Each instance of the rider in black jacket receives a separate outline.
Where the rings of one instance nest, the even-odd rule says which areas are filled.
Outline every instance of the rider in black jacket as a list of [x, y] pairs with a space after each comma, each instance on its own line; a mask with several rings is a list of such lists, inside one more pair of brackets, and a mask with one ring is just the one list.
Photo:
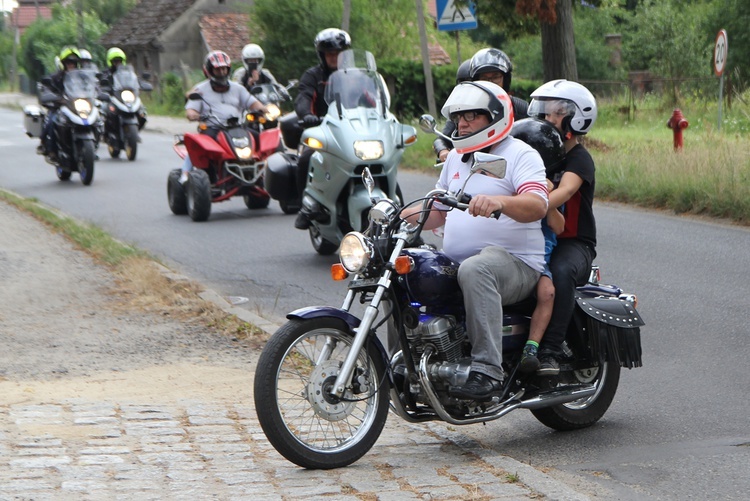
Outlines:
[[[295, 101], [295, 111], [299, 119], [303, 121], [305, 127], [311, 127], [319, 125], [322, 117], [327, 113], [328, 105], [324, 99], [325, 89], [329, 76], [337, 69], [339, 53], [351, 47], [351, 39], [348, 33], [342, 30], [334, 28], [328, 28], [318, 33], [314, 41], [320, 62], [320, 64], [306, 70], [299, 82], [299, 93]], [[307, 181], [310, 159], [313, 149], [306, 149], [300, 156], [298, 161], [297, 182], [298, 191], [301, 199]], [[299, 229], [308, 229], [310, 224], [311, 215], [304, 208], [301, 209], [295, 222], [295, 227]]]
[[[71, 47], [64, 47], [58, 57], [61, 66], [55, 74], [50, 75], [51, 85], [50, 83], [49, 90], [61, 97], [64, 92], [64, 79], [67, 72], [79, 68], [80, 60], [80, 54], [77, 48]], [[41, 143], [37, 149], [37, 153], [41, 155], [45, 155], [49, 154], [52, 159], [56, 158], [57, 154], [57, 141], [55, 135], [54, 123], [59, 107], [50, 103], [46, 106], [50, 108], [45, 121], [41, 139]]]
[[[492, 82], [501, 86], [510, 96], [510, 91], [513, 67], [509, 58], [503, 51], [493, 48], [486, 48], [477, 51], [471, 59], [462, 63], [457, 73], [457, 85], [460, 81], [469, 80], [476, 81], [480, 80]], [[433, 148], [440, 162], [444, 161], [448, 153], [453, 147], [452, 143], [438, 137], [433, 143]], [[515, 121], [527, 117], [528, 102], [511, 95]], [[449, 120], [442, 131], [444, 135], [451, 137], [455, 129], [455, 124]], [[468, 71], [464, 66], [468, 61]]]

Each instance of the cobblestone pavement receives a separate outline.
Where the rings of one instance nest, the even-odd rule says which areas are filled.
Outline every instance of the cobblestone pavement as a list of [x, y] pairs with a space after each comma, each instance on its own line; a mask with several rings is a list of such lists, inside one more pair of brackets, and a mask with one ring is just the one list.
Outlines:
[[254, 408], [236, 405], [224, 406], [204, 401], [185, 401], [170, 405], [122, 403], [73, 399], [49, 404], [0, 406], [0, 500], [150, 500], [154, 499], [195, 500], [210, 499], [243, 500], [418, 500], [453, 500], [586, 499], [579, 494], [529, 466], [499, 455], [487, 454], [480, 447], [450, 436], [440, 427], [404, 423], [392, 414], [381, 438], [366, 456], [350, 467], [325, 471], [304, 470], [293, 465], [275, 453], [258, 426]]

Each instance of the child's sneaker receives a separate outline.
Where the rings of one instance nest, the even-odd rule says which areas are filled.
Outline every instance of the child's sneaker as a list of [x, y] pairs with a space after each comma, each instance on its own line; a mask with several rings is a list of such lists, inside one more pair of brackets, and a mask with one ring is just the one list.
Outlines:
[[519, 371], [523, 373], [531, 373], [537, 371], [540, 365], [539, 359], [537, 357], [537, 347], [530, 344], [524, 345], [523, 353], [521, 359], [519, 363]]

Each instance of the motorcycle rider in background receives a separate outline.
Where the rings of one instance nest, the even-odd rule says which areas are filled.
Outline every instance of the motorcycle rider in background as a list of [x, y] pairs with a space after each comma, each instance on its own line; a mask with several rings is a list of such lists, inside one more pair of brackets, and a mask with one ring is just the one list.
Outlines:
[[[458, 84], [459, 80], [484, 81], [489, 81], [501, 86], [509, 95], [511, 87], [513, 65], [508, 56], [501, 50], [494, 48], [487, 48], [477, 51], [471, 59], [461, 64], [457, 73], [456, 79]], [[454, 146], [449, 142], [439, 137], [433, 141], [433, 148], [440, 162], [444, 162], [448, 153]], [[510, 96], [513, 105], [514, 119], [519, 120], [528, 117], [527, 111], [528, 103], [518, 97]], [[448, 121], [442, 130], [443, 134], [449, 137], [453, 134], [456, 126], [452, 121]], [[463, 67], [468, 61], [468, 68]]]
[[107, 50], [106, 57], [107, 68], [103, 73], [100, 82], [104, 85], [105, 89], [102, 89], [106, 92], [110, 92], [114, 84], [114, 74], [119, 66], [126, 64], [127, 59], [123, 50], [117, 47], [113, 47]]
[[279, 84], [271, 72], [267, 69], [263, 67], [265, 59], [264, 51], [258, 44], [246, 44], [241, 51], [243, 67], [236, 69], [232, 76], [232, 80], [239, 83], [249, 91], [256, 85], [263, 84], [272, 84], [279, 92], [283, 99], [289, 99], [290, 97], [285, 88]]
[[80, 62], [80, 68], [86, 70], [90, 70], [96, 72], [98, 71], [98, 67], [93, 61], [91, 53], [85, 49], [79, 49], [79, 53], [81, 57]]
[[[187, 120], [192, 121], [198, 121], [203, 117], [210, 114], [225, 123], [230, 117], [243, 117], [247, 110], [267, 112], [264, 105], [249, 93], [247, 89], [238, 83], [229, 80], [229, 72], [232, 64], [229, 57], [224, 51], [212, 51], [207, 54], [203, 66], [203, 72], [207, 79], [196, 85], [188, 94], [196, 93], [201, 95], [202, 99], [188, 100], [185, 106]], [[193, 167], [190, 157], [186, 155], [184, 160], [180, 182], [184, 183], [188, 180], [189, 174]], [[200, 133], [207, 134], [215, 139], [219, 130], [209, 124], [206, 130], [201, 130]]]
[[[510, 96], [498, 85], [491, 82], [461, 82], [454, 89], [442, 109], [442, 114], [457, 125], [452, 137], [455, 148], [448, 155], [436, 187], [456, 192], [465, 184], [470, 171], [472, 154], [479, 151], [501, 156], [507, 160], [507, 174], [501, 179], [483, 174], [472, 176], [465, 185], [465, 193], [472, 195], [467, 211], [449, 210], [436, 203], [423, 228], [428, 230], [444, 225], [444, 252], [459, 264], [458, 279], [466, 308], [466, 330], [472, 346], [471, 370], [466, 385], [449, 388], [449, 394], [457, 398], [485, 401], [500, 392], [505, 375], [502, 366], [502, 339], [503, 305], [516, 303], [531, 295], [544, 268], [544, 238], [540, 223], [547, 211], [548, 198], [544, 164], [539, 154], [531, 146], [509, 135], [514, 121]], [[421, 208], [403, 212], [414, 223]], [[502, 211], [498, 219], [491, 217], [495, 211]]]
[[[328, 110], [328, 104], [324, 101], [325, 87], [329, 77], [337, 69], [338, 61], [338, 55], [343, 51], [351, 48], [351, 39], [349, 34], [341, 29], [333, 28], [327, 28], [318, 33], [314, 39], [314, 43], [320, 63], [308, 69], [301, 77], [299, 83], [299, 93], [295, 101], [295, 111], [299, 119], [303, 121], [305, 127], [313, 127], [319, 125]], [[297, 167], [297, 186], [301, 200], [307, 182], [310, 158], [315, 150], [308, 147], [300, 154]], [[309, 228], [312, 215], [302, 208], [295, 221], [295, 228], [305, 230]]]
[[[78, 49], [74, 47], [66, 46], [61, 51], [58, 57], [61, 65], [55, 73], [50, 76], [51, 82], [51, 91], [60, 96], [64, 93], [64, 77], [67, 72], [79, 68], [81, 58]], [[37, 149], [37, 154], [44, 155], [48, 154], [53, 161], [57, 159], [57, 141], [55, 135], [54, 121], [60, 108], [56, 106], [48, 106], [49, 110], [46, 117], [40, 144]]]

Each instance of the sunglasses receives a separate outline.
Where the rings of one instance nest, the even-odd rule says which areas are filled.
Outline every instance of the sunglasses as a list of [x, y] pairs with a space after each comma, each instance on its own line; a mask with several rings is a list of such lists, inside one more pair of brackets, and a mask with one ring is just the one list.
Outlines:
[[457, 124], [462, 117], [467, 123], [472, 122], [480, 115], [487, 115], [483, 113], [478, 111], [468, 110], [470, 111], [454, 112], [449, 115], [450, 120]]

